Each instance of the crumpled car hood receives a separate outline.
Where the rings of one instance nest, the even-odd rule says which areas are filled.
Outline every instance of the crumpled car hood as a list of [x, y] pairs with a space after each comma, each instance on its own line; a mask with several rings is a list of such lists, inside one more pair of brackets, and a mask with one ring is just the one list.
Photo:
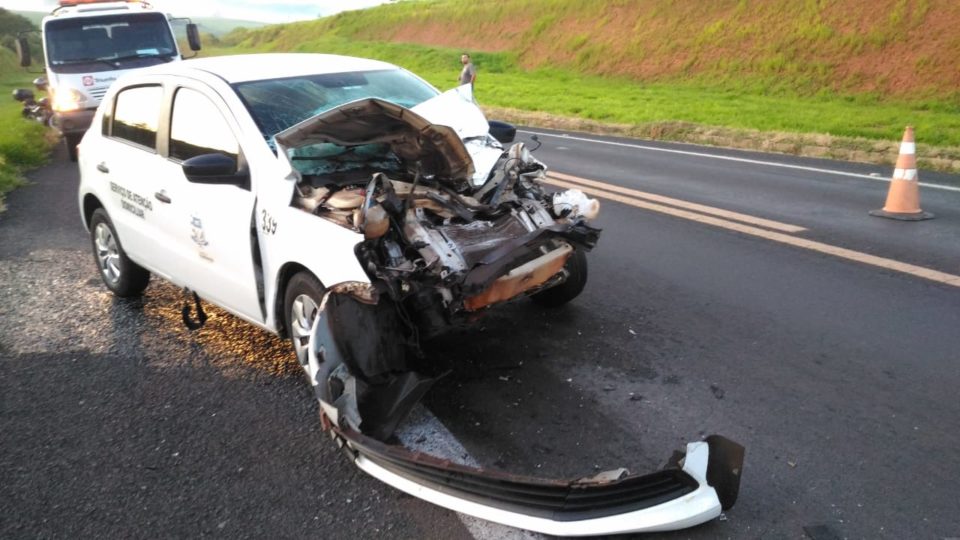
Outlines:
[[343, 146], [350, 146], [375, 143], [387, 143], [401, 159], [420, 162], [421, 174], [456, 180], [469, 180], [475, 173], [473, 161], [457, 131], [449, 126], [435, 124], [409, 109], [377, 98], [366, 98], [331, 109], [301, 122], [276, 135], [275, 140], [280, 148], [294, 148], [312, 144], [331, 143]]
[[496, 140], [489, 136], [489, 123], [483, 112], [473, 99], [472, 87], [468, 84], [447, 91], [412, 108], [413, 111], [436, 124], [448, 126], [454, 129], [464, 142], [476, 169], [471, 182], [474, 187], [483, 186], [505, 149]]
[[486, 136], [489, 131], [489, 122], [473, 99], [473, 93], [470, 85], [464, 85], [447, 91], [413, 107], [413, 111], [436, 124], [448, 126], [454, 129], [462, 140]]

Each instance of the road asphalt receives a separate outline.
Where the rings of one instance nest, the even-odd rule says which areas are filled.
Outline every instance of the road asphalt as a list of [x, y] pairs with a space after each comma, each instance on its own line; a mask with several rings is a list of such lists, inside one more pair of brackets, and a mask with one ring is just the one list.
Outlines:
[[[689, 530], [647, 538], [943, 538], [960, 536], [955, 481], [960, 475], [960, 399], [960, 288], [610, 201], [601, 201], [601, 244], [590, 256], [590, 280], [583, 296], [560, 310], [545, 310], [523, 300], [491, 312], [473, 327], [457, 330], [428, 344], [427, 353], [453, 370], [425, 399], [426, 407], [478, 463], [525, 474], [579, 476], [622, 466], [638, 471], [656, 469], [687, 442], [718, 432], [747, 446], [740, 501], [720, 519]], [[30, 175], [31, 184], [10, 195], [0, 228], [0, 537], [318, 537], [465, 538], [484, 535], [457, 515], [397, 492], [356, 470], [321, 431], [315, 403], [284, 342], [213, 308], [206, 328], [191, 334], [179, 322], [180, 292], [155, 279], [141, 300], [115, 300], [100, 283], [76, 206], [77, 169], [61, 156]], [[902, 223], [868, 217], [867, 211], [882, 205], [887, 184], [865, 178], [632, 148], [627, 143], [864, 174], [890, 175], [880, 167], [577, 135], [618, 145], [559, 137], [560, 133], [537, 130], [543, 145], [535, 154], [557, 172], [805, 227], [798, 237], [960, 275], [960, 192], [923, 188], [923, 207], [938, 215], [933, 221]], [[957, 178], [921, 173], [921, 180], [957, 184]], [[486, 536], [521, 536], [518, 531], [500, 531]]]

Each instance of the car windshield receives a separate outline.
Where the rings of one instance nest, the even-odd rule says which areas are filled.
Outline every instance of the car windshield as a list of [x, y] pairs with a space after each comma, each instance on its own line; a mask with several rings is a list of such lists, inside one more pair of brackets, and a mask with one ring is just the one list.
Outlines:
[[54, 71], [68, 73], [103, 71], [145, 66], [168, 61], [177, 54], [174, 38], [164, 15], [159, 13], [140, 13], [136, 14], [111, 15], [53, 20], [45, 25], [45, 43], [49, 64]]
[[274, 135], [302, 121], [343, 104], [360, 99], [375, 97], [409, 108], [435, 97], [439, 92], [407, 71], [400, 69], [314, 75], [238, 83], [234, 86], [259, 128], [265, 139], [271, 140]]

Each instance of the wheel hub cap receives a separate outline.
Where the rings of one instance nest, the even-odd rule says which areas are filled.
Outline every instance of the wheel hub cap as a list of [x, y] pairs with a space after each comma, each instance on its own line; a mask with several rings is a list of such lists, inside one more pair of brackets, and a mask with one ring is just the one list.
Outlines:
[[109, 227], [104, 223], [99, 223], [96, 227], [94, 232], [96, 253], [97, 260], [102, 274], [105, 280], [112, 284], [119, 282], [121, 275], [120, 269], [119, 250], [116, 241]]
[[308, 349], [311, 331], [313, 323], [316, 318], [318, 310], [318, 306], [312, 298], [306, 295], [299, 295], [293, 301], [291, 313], [291, 328], [292, 338], [297, 358], [301, 365], [306, 365], [308, 361]]

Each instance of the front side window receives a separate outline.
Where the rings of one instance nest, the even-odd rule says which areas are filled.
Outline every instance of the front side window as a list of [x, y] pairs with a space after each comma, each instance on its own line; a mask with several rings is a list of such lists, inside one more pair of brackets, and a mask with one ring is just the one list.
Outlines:
[[119, 92], [116, 97], [112, 125], [111, 136], [155, 150], [160, 113], [163, 97], [163, 90], [160, 85], [127, 88]]
[[219, 153], [237, 160], [239, 155], [239, 145], [231, 129], [219, 110], [212, 101], [200, 92], [187, 88], [180, 88], [175, 95], [171, 119], [169, 152], [172, 159], [186, 160], [199, 155]]

